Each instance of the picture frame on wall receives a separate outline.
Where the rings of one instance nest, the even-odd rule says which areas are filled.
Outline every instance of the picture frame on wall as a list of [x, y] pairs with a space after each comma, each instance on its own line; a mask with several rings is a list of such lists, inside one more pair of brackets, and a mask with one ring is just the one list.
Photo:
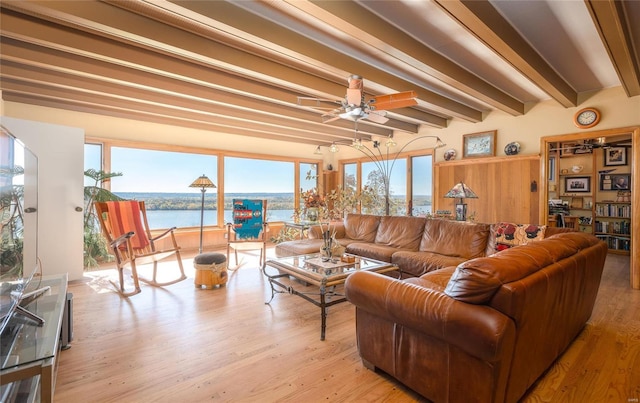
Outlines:
[[497, 130], [482, 132], [463, 135], [463, 158], [490, 157], [495, 156], [496, 142], [496, 136]]
[[631, 174], [608, 174], [606, 175], [601, 175], [600, 184], [600, 190], [605, 191], [631, 190]]
[[627, 166], [627, 147], [611, 147], [603, 150], [604, 156], [604, 166]]
[[573, 176], [565, 178], [565, 193], [591, 193], [591, 177], [587, 176]]

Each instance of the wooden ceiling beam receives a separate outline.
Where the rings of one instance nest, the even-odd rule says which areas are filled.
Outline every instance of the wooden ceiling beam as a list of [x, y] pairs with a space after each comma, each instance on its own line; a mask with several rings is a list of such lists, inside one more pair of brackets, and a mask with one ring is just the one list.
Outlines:
[[[390, 57], [401, 57], [403, 61], [444, 83], [462, 92], [470, 95], [496, 108], [513, 115], [524, 115], [524, 103], [512, 97], [441, 55], [437, 52], [425, 46], [409, 35], [388, 23], [383, 19], [358, 3], [342, 1], [318, 1], [304, 2], [296, 0], [294, 4], [298, 7], [312, 3], [314, 7], [323, 9], [359, 30], [362, 41], [379, 52], [394, 51]], [[368, 36], [375, 36], [377, 41], [367, 41]], [[377, 46], [376, 42], [383, 42], [385, 46]], [[306, 10], [313, 12], [312, 8], [307, 5]]]
[[537, 52], [509, 23], [488, 1], [450, 0], [433, 0], [436, 4], [444, 10], [462, 26], [525, 76], [541, 89], [558, 102], [565, 107], [573, 107], [577, 105], [577, 93]]
[[[336, 92], [331, 85], [317, 85], [313, 82], [303, 82], [299, 89], [300, 95], [321, 96], [332, 95], [341, 99], [346, 91], [346, 77], [350, 74], [359, 74], [372, 81], [374, 74], [377, 82], [382, 82], [396, 91], [413, 90], [417, 91], [422, 106], [434, 112], [416, 110], [423, 115], [419, 118], [431, 127], [447, 127], [447, 117], [454, 116], [473, 122], [482, 120], [482, 112], [397, 77], [358, 59], [332, 49], [320, 40], [314, 40], [245, 10], [245, 3], [211, 2], [204, 1], [186, 2], [179, 1], [177, 5], [198, 15], [201, 21], [203, 16], [212, 21], [219, 22], [226, 26], [236, 28], [228, 35], [236, 37], [243, 35], [245, 42], [237, 45], [247, 47], [249, 43], [260, 46], [246, 50], [279, 63], [284, 67], [294, 66], [298, 69], [311, 70], [315, 76], [325, 78], [327, 83], [338, 84], [341, 88]], [[329, 60], [333, 69], [344, 70], [343, 75], [337, 78], [329, 73], [319, 60]], [[166, 14], [154, 16], [167, 24], [176, 24], [176, 19], [182, 21], [179, 16]], [[132, 3], [112, 2], [122, 7], [131, 7], [131, 11], [148, 13], [154, 10], [141, 10]], [[199, 33], [215, 40], [220, 34], [211, 29], [207, 31], [199, 25]], [[189, 29], [188, 25], [182, 22], [182, 28]], [[245, 65], [250, 66], [251, 60], [246, 60]], [[295, 57], [288, 55], [293, 51]], [[286, 56], [282, 48], [287, 50]]]
[[[290, 100], [295, 98], [295, 94], [275, 87], [244, 79], [238, 76], [173, 59], [155, 53], [131, 52], [126, 46], [109, 42], [93, 36], [89, 37], [55, 29], [39, 29], [28, 23], [21, 23], [20, 19], [7, 18], [3, 15], [3, 34], [11, 35], [3, 38], [3, 53], [14, 52], [27, 52], [29, 46], [38, 46], [37, 50], [31, 52], [41, 52], [39, 56], [30, 57], [42, 66], [64, 66], [73, 59], [82, 64], [82, 72], [91, 71], [108, 79], [115, 79], [122, 74], [122, 81], [128, 81], [133, 86], [144, 86], [155, 78], [155, 85], [167, 85], [171, 82], [183, 84], [182, 93], [187, 94], [195, 90], [215, 92], [227, 97], [229, 104], [243, 99], [257, 109], [281, 108], [308, 120], [310, 124], [321, 124], [320, 114], [286, 106], [295, 104], [283, 102], [262, 102], [267, 96]], [[395, 129], [416, 133], [419, 125], [393, 120], [388, 128], [374, 125], [367, 125], [367, 132], [387, 136]], [[26, 43], [16, 43], [16, 37], [23, 38], [26, 34], [25, 30], [30, 30], [38, 45]], [[349, 131], [353, 129], [353, 123], [348, 121], [336, 122], [333, 126]], [[70, 49], [73, 44], [84, 51], [76, 53], [65, 53], [62, 51]], [[52, 48], [45, 47], [47, 39], [62, 44]], [[87, 53], [92, 50], [96, 51], [100, 50], [100, 55]], [[257, 94], [247, 90], [256, 90]], [[399, 123], [394, 127], [395, 122]]]
[[214, 119], [208, 118], [204, 115], [186, 111], [178, 113], [170, 113], [173, 109], [157, 105], [137, 105], [133, 108], [135, 101], [97, 100], [93, 97], [87, 97], [81, 94], [76, 94], [69, 90], [44, 91], [40, 87], [31, 92], [22, 83], [9, 83], [3, 91], [3, 100], [11, 102], [17, 102], [107, 116], [201, 129], [210, 131], [218, 135], [230, 134], [263, 138], [273, 140], [312, 144], [321, 144], [334, 141], [345, 141], [341, 138], [322, 137], [309, 133], [290, 131], [274, 131], [264, 125], [249, 122], [244, 126], [229, 126], [219, 123], [220, 119]]
[[639, 24], [635, 21], [630, 17], [634, 14], [627, 8], [640, 6], [628, 2], [609, 0], [585, 0], [589, 12], [608, 53], [626, 94], [630, 97], [640, 95], [640, 37], [635, 37], [629, 24]]

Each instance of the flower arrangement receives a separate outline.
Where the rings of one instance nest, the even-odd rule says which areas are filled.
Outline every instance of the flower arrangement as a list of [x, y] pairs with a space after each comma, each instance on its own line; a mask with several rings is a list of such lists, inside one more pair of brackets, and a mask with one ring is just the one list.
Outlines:
[[319, 207], [323, 207], [326, 205], [324, 197], [318, 193], [317, 189], [315, 188], [305, 191], [301, 191], [301, 197], [304, 202], [305, 208]]

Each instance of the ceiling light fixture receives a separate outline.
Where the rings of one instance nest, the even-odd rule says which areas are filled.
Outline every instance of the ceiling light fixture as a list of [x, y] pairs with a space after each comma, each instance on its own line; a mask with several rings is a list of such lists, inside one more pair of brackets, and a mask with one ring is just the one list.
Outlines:
[[336, 153], [339, 152], [339, 148], [335, 143], [331, 143], [333, 144], [329, 147], [329, 151], [332, 153]]

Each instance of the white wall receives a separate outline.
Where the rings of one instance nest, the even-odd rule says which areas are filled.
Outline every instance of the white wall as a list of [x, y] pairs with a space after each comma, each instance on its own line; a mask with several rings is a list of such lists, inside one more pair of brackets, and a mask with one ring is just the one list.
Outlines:
[[76, 211], [76, 207], [83, 207], [84, 133], [82, 129], [1, 116], [1, 121], [4, 126], [38, 157], [38, 240], [37, 253], [42, 263], [43, 276], [68, 273], [70, 280], [83, 278], [83, 213]]

